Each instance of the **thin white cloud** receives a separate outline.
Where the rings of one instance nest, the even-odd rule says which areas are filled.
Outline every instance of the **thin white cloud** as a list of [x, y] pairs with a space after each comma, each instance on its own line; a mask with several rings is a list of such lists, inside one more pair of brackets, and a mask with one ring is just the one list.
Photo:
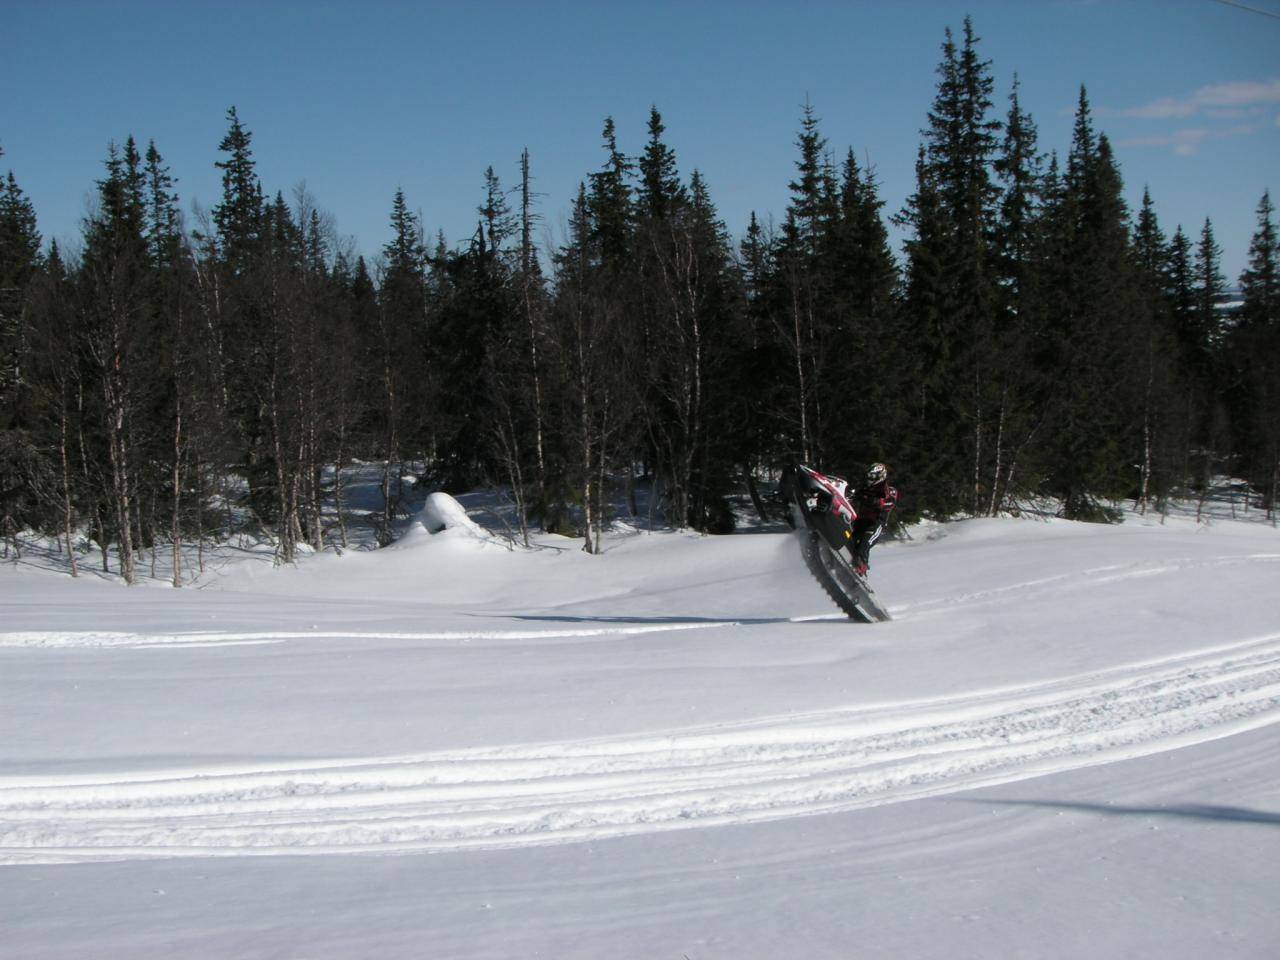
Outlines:
[[1217, 108], [1205, 109], [1206, 116], [1216, 119], [1243, 119], [1250, 116], [1256, 116], [1266, 112], [1266, 108], [1262, 106], [1254, 106], [1247, 108]]
[[1169, 135], [1136, 137], [1123, 139], [1118, 142], [1120, 147], [1172, 147], [1175, 153], [1181, 155], [1189, 155], [1195, 153], [1201, 142], [1210, 136], [1210, 131], [1203, 129], [1184, 129]]
[[[1204, 128], [1185, 128], [1168, 135], [1142, 136], [1119, 140], [1118, 145], [1122, 147], [1165, 147], [1172, 148], [1173, 153], [1180, 156], [1189, 156], [1197, 153], [1201, 145], [1208, 140], [1218, 140], [1247, 135], [1257, 132], [1260, 128], [1257, 124], [1238, 126], [1221, 130], [1215, 130]], [[1280, 117], [1276, 121], [1280, 125]]]
[[1138, 107], [1109, 112], [1119, 116], [1147, 119], [1183, 119], [1198, 115], [1202, 112], [1244, 110], [1272, 104], [1280, 103], [1280, 77], [1264, 81], [1245, 81], [1222, 83], [1202, 87], [1186, 98], [1164, 97]]

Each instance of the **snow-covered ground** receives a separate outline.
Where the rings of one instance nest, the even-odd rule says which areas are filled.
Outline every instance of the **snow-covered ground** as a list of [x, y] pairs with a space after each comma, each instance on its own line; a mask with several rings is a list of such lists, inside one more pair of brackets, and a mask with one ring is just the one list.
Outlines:
[[92, 573], [76, 581], [26, 562], [0, 570], [0, 957], [623, 957], [1276, 957], [1280, 942], [1280, 533], [1264, 523], [1135, 517], [1111, 527], [1027, 519], [975, 520], [915, 530], [914, 539], [876, 547], [872, 578], [895, 621], [866, 627], [843, 620], [808, 576], [790, 534], [762, 532], [720, 538], [616, 530], [603, 557], [585, 556], [575, 541], [543, 537], [532, 551], [508, 549], [440, 500], [388, 550], [309, 557], [292, 569], [223, 551], [195, 589], [124, 588]]

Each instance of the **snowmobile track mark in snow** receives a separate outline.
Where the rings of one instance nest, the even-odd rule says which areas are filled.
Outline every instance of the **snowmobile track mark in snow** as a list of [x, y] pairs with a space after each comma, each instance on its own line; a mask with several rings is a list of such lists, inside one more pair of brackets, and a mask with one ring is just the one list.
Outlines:
[[0, 778], [0, 863], [39, 863], [165, 857], [424, 852], [585, 841], [668, 830], [830, 813], [944, 794], [1170, 749], [1280, 722], [1280, 633], [1197, 653], [1076, 676], [946, 699], [833, 710], [637, 736], [434, 752], [422, 755], [239, 767], [212, 766], [156, 772]]
[[568, 640], [741, 626], [743, 621], [672, 620], [659, 623], [530, 630], [405, 632], [330, 631], [307, 631], [155, 633], [92, 631], [32, 631], [0, 633], [0, 647], [98, 647], [147, 648], [203, 647], [281, 643], [293, 640], [315, 640], [338, 639], [468, 643], [473, 641]]

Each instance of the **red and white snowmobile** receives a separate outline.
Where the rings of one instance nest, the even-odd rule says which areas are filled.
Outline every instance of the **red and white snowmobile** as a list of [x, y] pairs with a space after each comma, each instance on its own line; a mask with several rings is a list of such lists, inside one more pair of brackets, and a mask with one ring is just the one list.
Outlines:
[[803, 464], [796, 464], [784, 471], [780, 490], [788, 507], [788, 523], [799, 533], [803, 559], [810, 572], [840, 609], [853, 619], [868, 623], [891, 620], [889, 613], [878, 601], [865, 579], [856, 574], [844, 551], [853, 544], [853, 526], [857, 516], [853, 506], [846, 497], [847, 485], [843, 478], [827, 476]]

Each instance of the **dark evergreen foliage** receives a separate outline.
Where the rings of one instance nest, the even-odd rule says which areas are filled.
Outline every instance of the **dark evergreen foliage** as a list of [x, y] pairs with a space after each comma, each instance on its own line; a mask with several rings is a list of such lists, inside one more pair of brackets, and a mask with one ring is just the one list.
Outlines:
[[42, 265], [35, 211], [10, 170], [0, 189], [0, 537], [12, 538], [19, 530], [35, 525], [40, 516], [40, 492], [49, 482], [49, 462], [38, 447], [34, 429], [32, 386], [29, 290]]
[[1235, 361], [1234, 421], [1239, 424], [1236, 432], [1242, 471], [1251, 481], [1264, 490], [1268, 509], [1275, 512], [1280, 494], [1280, 247], [1270, 195], [1268, 191], [1263, 194], [1257, 209], [1257, 228], [1250, 243], [1248, 266], [1239, 278], [1244, 300], [1239, 325], [1229, 336], [1234, 348], [1230, 352]]

